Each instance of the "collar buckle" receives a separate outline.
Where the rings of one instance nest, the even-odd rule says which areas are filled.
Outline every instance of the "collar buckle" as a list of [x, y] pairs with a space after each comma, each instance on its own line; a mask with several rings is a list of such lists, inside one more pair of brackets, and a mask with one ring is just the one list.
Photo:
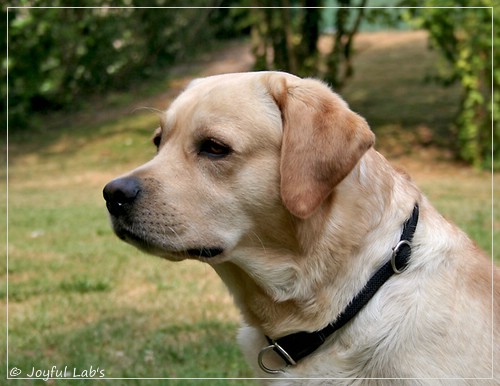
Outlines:
[[393, 249], [393, 251], [391, 257], [391, 261], [390, 259], [392, 269], [395, 274], [400, 274], [406, 270], [408, 265], [407, 263], [408, 263], [407, 259], [398, 259], [400, 260], [398, 263], [397, 258], [401, 256], [400, 253], [401, 249], [403, 246], [407, 246], [410, 250], [410, 252], [408, 252], [408, 256], [411, 251], [411, 243], [407, 240], [402, 240], [398, 242], [398, 243]]
[[260, 368], [265, 372], [271, 374], [277, 374], [284, 373], [284, 370], [287, 366], [277, 369], [272, 369], [268, 367], [264, 364], [264, 355], [269, 351], [273, 351], [277, 353], [280, 357], [293, 366], [297, 364], [286, 351], [277, 343], [274, 341], [270, 345], [265, 347], [259, 352], [258, 357], [258, 363]]

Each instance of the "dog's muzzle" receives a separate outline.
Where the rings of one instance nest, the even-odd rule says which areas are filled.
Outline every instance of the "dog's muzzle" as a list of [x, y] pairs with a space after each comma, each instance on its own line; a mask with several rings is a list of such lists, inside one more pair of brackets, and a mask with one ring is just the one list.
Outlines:
[[[175, 224], [171, 226], [164, 224], [159, 220], [152, 220], [148, 218], [150, 211], [144, 208], [145, 203], [139, 201], [145, 201], [147, 187], [143, 186], [141, 180], [135, 177], [122, 177], [111, 181], [103, 188], [103, 194], [111, 219], [112, 226], [115, 233], [122, 240], [148, 253], [165, 257], [166, 255], [175, 256], [176, 261], [180, 256], [184, 258], [188, 257], [206, 261], [212, 260], [225, 252], [225, 248], [218, 243], [207, 245], [184, 245], [180, 243], [185, 248], [181, 249], [177, 246], [170, 243], [171, 238], [179, 239], [181, 231], [174, 230]], [[155, 226], [165, 230], [164, 234], [154, 229]]]

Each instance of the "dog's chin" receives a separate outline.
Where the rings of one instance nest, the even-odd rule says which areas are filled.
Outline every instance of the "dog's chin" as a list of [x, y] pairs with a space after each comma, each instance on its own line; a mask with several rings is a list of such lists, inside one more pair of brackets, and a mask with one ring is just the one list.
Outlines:
[[134, 246], [145, 253], [157, 256], [172, 261], [180, 261], [188, 259], [193, 259], [212, 264], [219, 263], [226, 260], [225, 249], [219, 246], [204, 247], [206, 246], [195, 247], [184, 249], [177, 249], [160, 241], [143, 238], [123, 228], [114, 228], [116, 235], [122, 240]]

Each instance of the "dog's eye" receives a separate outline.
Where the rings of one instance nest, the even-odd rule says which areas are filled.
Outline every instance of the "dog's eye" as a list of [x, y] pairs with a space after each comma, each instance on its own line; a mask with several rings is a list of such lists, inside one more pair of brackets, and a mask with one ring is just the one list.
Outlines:
[[232, 149], [228, 146], [224, 144], [219, 141], [212, 138], [203, 140], [200, 144], [198, 154], [204, 156], [211, 158], [222, 158], [228, 155], [232, 152]]
[[160, 133], [156, 133], [152, 139], [153, 144], [155, 145], [158, 150], [160, 145], [162, 136], [161, 135], [161, 131]]

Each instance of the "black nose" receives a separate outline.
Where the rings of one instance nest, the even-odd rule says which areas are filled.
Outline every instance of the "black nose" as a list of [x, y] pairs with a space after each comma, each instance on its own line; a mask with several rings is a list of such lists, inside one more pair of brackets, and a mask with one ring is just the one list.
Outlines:
[[127, 212], [141, 191], [141, 185], [139, 180], [134, 177], [124, 177], [113, 180], [106, 185], [103, 190], [103, 194], [108, 210], [112, 215], [117, 216]]

